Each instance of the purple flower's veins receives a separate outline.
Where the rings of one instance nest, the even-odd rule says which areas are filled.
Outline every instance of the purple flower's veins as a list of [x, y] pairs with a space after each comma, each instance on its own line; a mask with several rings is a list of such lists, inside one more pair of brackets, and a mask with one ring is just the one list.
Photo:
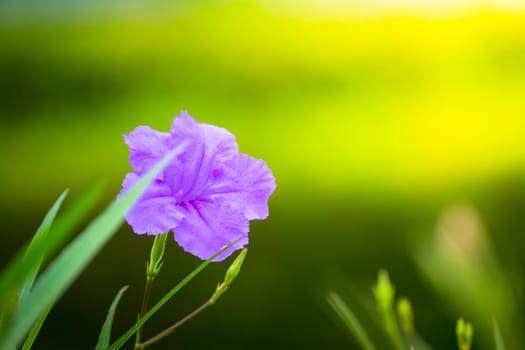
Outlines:
[[222, 128], [197, 122], [184, 111], [174, 121], [169, 133], [160, 132], [145, 126], [140, 126], [124, 137], [130, 149], [130, 163], [135, 171], [128, 174], [123, 184], [122, 195], [145, 172], [151, 168], [162, 156], [183, 142], [189, 143], [184, 151], [158, 175], [156, 181], [147, 188], [143, 196], [127, 214], [126, 219], [136, 233], [155, 235], [170, 231], [174, 231], [174, 238], [185, 250], [205, 260], [211, 256], [222, 247], [242, 237], [241, 241], [214, 260], [222, 260], [248, 243], [249, 220], [266, 218], [268, 214], [268, 199], [275, 189], [275, 179], [264, 162], [238, 152], [238, 148], [233, 134]]

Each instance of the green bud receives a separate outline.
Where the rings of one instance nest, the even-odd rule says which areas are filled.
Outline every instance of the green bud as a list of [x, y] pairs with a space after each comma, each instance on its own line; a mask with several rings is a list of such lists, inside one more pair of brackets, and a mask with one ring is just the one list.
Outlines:
[[247, 252], [247, 248], [244, 248], [235, 259], [232, 264], [231, 264], [227, 270], [225, 278], [224, 283], [230, 285], [239, 273], [245, 258]]
[[382, 312], [387, 312], [392, 309], [394, 301], [395, 293], [395, 288], [390, 281], [388, 272], [385, 270], [380, 270], [378, 274], [378, 279], [377, 283], [373, 288], [373, 292], [378, 306]]
[[396, 308], [400, 323], [401, 329], [405, 335], [410, 335], [414, 332], [414, 316], [412, 307], [409, 299], [405, 297], [402, 297], [398, 299]]
[[217, 286], [216, 290], [210, 299], [211, 304], [215, 303], [226, 291], [230, 285], [239, 273], [241, 268], [247, 252], [247, 248], [244, 248], [235, 259], [232, 263], [227, 270], [224, 281]]
[[169, 233], [164, 233], [166, 234], [156, 235], [151, 249], [149, 262], [147, 264], [147, 278], [154, 279], [159, 272], [161, 268], [163, 263], [162, 261], [164, 253], [166, 240]]
[[465, 322], [461, 317], [457, 322], [456, 329], [456, 333], [458, 345], [459, 350], [470, 350], [472, 342], [474, 330], [472, 324], [468, 322]]

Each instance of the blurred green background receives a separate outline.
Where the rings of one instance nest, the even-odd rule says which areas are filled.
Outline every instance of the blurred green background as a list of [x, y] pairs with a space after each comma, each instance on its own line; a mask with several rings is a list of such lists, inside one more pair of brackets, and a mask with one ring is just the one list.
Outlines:
[[[330, 1], [192, 1], [166, 2], [30, 1], [0, 1], [0, 202], [2, 222], [0, 245], [2, 267], [30, 237], [48, 208], [65, 187], [75, 196], [93, 181], [106, 180], [105, 203], [113, 199], [129, 166], [122, 135], [140, 124], [168, 131], [173, 117], [184, 109], [200, 121], [220, 125], [235, 133], [242, 152], [266, 160], [277, 179], [278, 187], [271, 199], [269, 220], [252, 223], [250, 249], [241, 276], [220, 303], [156, 346], [160, 348], [201, 349], [357, 349], [326, 305], [325, 292], [347, 278], [371, 298], [370, 287], [379, 268], [387, 267], [399, 292], [410, 297], [416, 310], [416, 327], [437, 349], [454, 348], [454, 322], [459, 315], [475, 322], [477, 349], [491, 349], [491, 335], [484, 326], [496, 314], [509, 344], [520, 344], [523, 306], [525, 165], [525, 8], [513, 3], [449, 1], [441, 5], [436, 2]], [[135, 319], [143, 289], [145, 262], [153, 239], [133, 235], [126, 225], [51, 312], [34, 349], [93, 349], [109, 303], [122, 285], [131, 284], [118, 310], [114, 335], [120, 335]], [[208, 299], [228, 264], [215, 264], [180, 294], [144, 331], [152, 336]], [[158, 298], [200, 262], [169, 241], [165, 266], [152, 295]]]

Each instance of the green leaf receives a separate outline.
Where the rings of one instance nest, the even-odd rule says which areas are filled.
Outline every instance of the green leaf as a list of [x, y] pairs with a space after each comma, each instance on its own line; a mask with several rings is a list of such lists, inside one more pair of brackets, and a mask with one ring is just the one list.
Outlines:
[[185, 147], [185, 143], [180, 145], [166, 156], [120, 199], [114, 201], [94, 220], [88, 226], [73, 242], [69, 244], [57, 258], [51, 263], [47, 269], [36, 282], [33, 289], [24, 302], [15, 309], [11, 322], [0, 344], [0, 350], [12, 350], [27, 333], [33, 324], [49, 305], [53, 303], [60, 297], [87, 265], [114, 234], [122, 223], [124, 219], [124, 215], [134, 204], [146, 187], [158, 172]]
[[143, 318], [139, 319], [129, 330], [112, 344], [109, 350], [116, 350], [121, 348], [135, 333], [138, 329], [140, 327], [148, 320], [164, 305], [181, 289], [196, 276], [218, 256], [242, 239], [241, 238], [222, 248], [222, 249], [207, 260], [202, 263], [195, 269], [189, 274], [178, 284], [171, 290], [156, 304], [145, 314]]
[[101, 193], [101, 186], [93, 186], [84, 192], [67, 208], [65, 212], [59, 215], [51, 227], [48, 231], [44, 231], [26, 248], [20, 250], [0, 276], [0, 307], [4, 310], [10, 310], [15, 306], [19, 291], [22, 286], [44, 261], [52, 256], [61, 245], [73, 234], [75, 229], [93, 206]]
[[361, 346], [365, 350], [376, 350], [376, 349], [369, 337], [364, 328], [349, 307], [345, 303], [337, 293], [333, 292], [329, 292], [327, 296], [328, 303], [334, 310], [344, 323], [350, 332], [354, 335]]
[[124, 286], [118, 293], [112, 303], [108, 312], [106, 319], [104, 323], [96, 346], [96, 350], [104, 350], [109, 347], [110, 337], [112, 325], [116, 308], [124, 292], [127, 290], [128, 286]]
[[506, 350], [506, 349], [500, 330], [498, 325], [495, 319], [493, 319], [494, 336], [495, 342], [495, 350]]
[[23, 345], [22, 350], [30, 350], [36, 338], [37, 337], [44, 322], [52, 308], [54, 304], [50, 304], [44, 311], [39, 318], [30, 331], [28, 336]]
[[[48, 212], [29, 245], [28, 249], [30, 249], [40, 237], [48, 232], [53, 222], [60, 207], [68, 192], [68, 190], [65, 190], [56, 201]], [[35, 266], [35, 270], [30, 274], [21, 288], [19, 292], [18, 301], [20, 304], [24, 298], [28, 295], [40, 268], [41, 263], [43, 259], [42, 255], [40, 262]]]

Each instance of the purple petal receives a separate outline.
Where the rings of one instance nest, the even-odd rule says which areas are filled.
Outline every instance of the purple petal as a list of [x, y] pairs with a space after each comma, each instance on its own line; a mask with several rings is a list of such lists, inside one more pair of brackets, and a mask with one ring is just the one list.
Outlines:
[[171, 141], [170, 134], [168, 133], [156, 131], [148, 126], [139, 126], [127, 135], [124, 135], [125, 143], [129, 146], [130, 152], [129, 162], [135, 171], [139, 173], [145, 172], [152, 168], [171, 148]]
[[206, 193], [212, 201], [218, 201], [228, 203], [240, 207], [244, 214], [249, 220], [256, 219], [265, 219], [268, 215], [268, 200], [270, 196], [276, 188], [275, 179], [264, 161], [256, 159], [244, 154], [240, 154], [224, 163], [224, 167], [216, 170], [215, 174], [216, 180], [207, 188]]
[[185, 217], [178, 226], [174, 230], [174, 238], [184, 250], [204, 260], [206, 260], [222, 249], [225, 246], [241, 238], [243, 238], [233, 246], [213, 260], [216, 261], [222, 261], [235, 251], [244, 247], [248, 242], [249, 222], [241, 211], [223, 203], [219, 203], [199, 201], [192, 201], [181, 204], [185, 211]]
[[192, 139], [196, 144], [205, 145], [205, 152], [208, 157], [214, 157], [220, 159], [229, 159], [238, 153], [238, 147], [234, 135], [225, 129], [223, 128], [208, 124], [203, 123], [199, 123], [186, 112], [184, 110], [180, 115], [174, 118], [170, 133], [175, 142], [181, 142], [186, 139]]
[[206, 124], [201, 124], [197, 122], [190, 116], [186, 112], [182, 112], [179, 116], [175, 118], [170, 132], [172, 138], [172, 142], [176, 144], [186, 140], [190, 140], [188, 147], [177, 158], [178, 162], [167, 167], [165, 171], [166, 180], [169, 185], [176, 193], [181, 192], [181, 200], [185, 201], [199, 198], [201, 194], [205, 189], [210, 180], [213, 180], [213, 171], [224, 162], [230, 159], [238, 154], [238, 149], [234, 135], [222, 128]]
[[[132, 208], [125, 215], [127, 221], [135, 233], [153, 235], [165, 233], [177, 226], [184, 217], [184, 213], [178, 204], [170, 189], [160, 180], [154, 180], [146, 189], [144, 193]], [[128, 173], [123, 183], [123, 188], [120, 195], [124, 193], [141, 178], [136, 173]]]

